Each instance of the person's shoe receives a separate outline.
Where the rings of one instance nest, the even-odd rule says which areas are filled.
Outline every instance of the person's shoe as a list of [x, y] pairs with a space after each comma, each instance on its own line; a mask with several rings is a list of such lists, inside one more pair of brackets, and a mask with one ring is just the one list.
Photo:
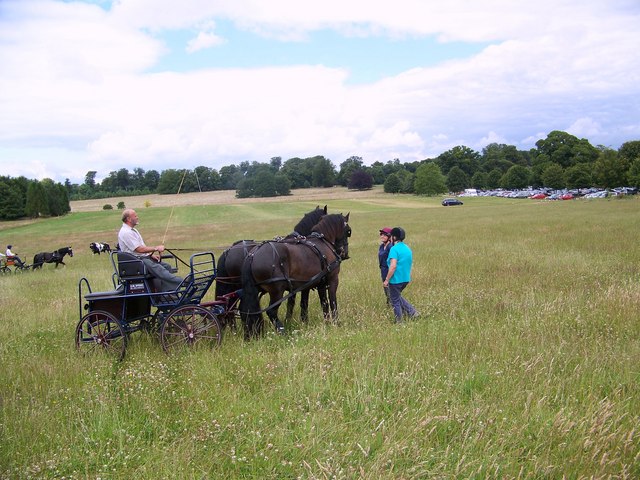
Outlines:
[[395, 319], [394, 323], [396, 324], [400, 324], [404, 323], [403, 319], [401, 318], [395, 318]]

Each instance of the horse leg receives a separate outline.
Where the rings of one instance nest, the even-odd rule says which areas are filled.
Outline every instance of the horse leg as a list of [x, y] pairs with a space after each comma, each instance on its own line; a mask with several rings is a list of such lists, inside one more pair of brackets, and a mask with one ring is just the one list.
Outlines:
[[338, 317], [337, 294], [337, 290], [338, 284], [336, 279], [336, 282], [329, 285], [329, 303], [331, 314], [331, 318], [334, 324], [338, 324]]
[[309, 322], [308, 321], [308, 311], [309, 295], [310, 289], [304, 289], [301, 293], [301, 300], [300, 304], [301, 314], [301, 321], [305, 323]]
[[328, 321], [329, 315], [329, 302], [327, 298], [327, 290], [326, 285], [320, 285], [317, 287], [319, 299], [321, 304], [324, 319]]
[[286, 322], [290, 321], [293, 317], [293, 312], [295, 305], [295, 295], [291, 295], [288, 299], [287, 304], [287, 309], [285, 319]]
[[278, 317], [278, 306], [273, 307], [267, 310], [267, 314], [272, 323], [275, 328], [277, 334], [284, 334], [285, 330], [284, 326]]

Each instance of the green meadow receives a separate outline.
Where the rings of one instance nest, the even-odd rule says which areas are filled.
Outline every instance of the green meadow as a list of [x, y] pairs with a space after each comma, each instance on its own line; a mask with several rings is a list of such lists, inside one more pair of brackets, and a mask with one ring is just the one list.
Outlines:
[[[556, 202], [468, 197], [462, 207], [440, 207], [440, 199], [397, 195], [363, 196], [315, 201], [139, 208], [140, 229], [147, 243], [216, 253], [238, 239], [268, 239], [289, 233], [303, 214], [326, 203], [330, 213], [351, 213], [350, 259], [342, 263], [338, 295], [340, 324], [324, 324], [316, 294], [311, 294], [309, 323], [289, 322], [285, 337], [269, 332], [259, 339], [245, 343], [241, 334], [226, 329], [220, 349], [167, 356], [154, 333], [133, 333], [123, 362], [104, 356], [85, 358], [74, 350], [74, 330], [80, 315], [78, 281], [85, 276], [95, 291], [112, 289], [110, 257], [90, 253], [90, 241], [115, 243], [121, 215], [116, 211], [73, 213], [61, 218], [0, 224], [0, 246], [9, 243], [30, 263], [35, 253], [72, 245], [75, 257], [65, 258], [66, 266], [45, 265], [41, 271], [0, 276], [0, 478], [131, 479], [253, 478], [257, 479], [592, 478], [640, 478], [640, 197]], [[422, 314], [418, 320], [396, 326], [385, 302], [377, 262], [378, 228], [403, 226], [414, 255], [413, 281], [404, 292]]]

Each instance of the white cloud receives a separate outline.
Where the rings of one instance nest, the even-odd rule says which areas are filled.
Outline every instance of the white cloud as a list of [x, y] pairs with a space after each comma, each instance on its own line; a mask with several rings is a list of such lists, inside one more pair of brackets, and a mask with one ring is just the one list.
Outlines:
[[209, 32], [199, 32], [196, 38], [192, 39], [187, 43], [186, 50], [189, 53], [193, 53], [205, 49], [213, 47], [224, 44], [226, 41], [225, 39], [213, 33]]
[[[89, 169], [109, 171], [125, 168], [164, 169], [205, 165], [217, 168], [244, 160], [267, 161], [271, 157], [325, 155], [338, 164], [351, 155], [363, 156], [366, 163], [399, 158], [403, 161], [432, 157], [458, 144], [480, 149], [490, 142], [511, 143], [527, 150], [552, 130], [565, 130], [599, 144], [616, 145], [640, 136], [638, 97], [640, 90], [639, 24], [640, 8], [622, 0], [599, 5], [567, 0], [556, 2], [548, 0], [525, 6], [506, 0], [435, 2], [404, 0], [397, 2], [331, 2], [309, 5], [291, 0], [265, 3], [256, 1], [228, 2], [149, 0], [119, 0], [110, 11], [84, 3], [5, 0], [0, 6], [0, 154], [0, 167], [13, 166], [14, 175], [69, 177], [81, 182]], [[203, 69], [190, 72], [148, 73], [167, 50], [155, 33], [180, 28], [193, 34], [184, 50], [194, 52], [221, 44], [216, 20], [231, 21], [243, 28], [281, 37], [300, 38], [313, 29], [330, 28], [353, 35], [436, 36], [442, 40], [494, 42], [475, 56], [425, 67], [416, 55], [416, 67], [374, 83], [354, 86], [347, 83], [349, 71], [315, 64], [256, 68]], [[376, 51], [363, 51], [363, 55], [376, 55]]]

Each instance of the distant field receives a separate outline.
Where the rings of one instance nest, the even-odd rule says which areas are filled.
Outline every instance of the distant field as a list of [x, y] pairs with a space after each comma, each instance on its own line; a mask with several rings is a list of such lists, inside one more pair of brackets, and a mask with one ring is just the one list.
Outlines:
[[[0, 237], [30, 261], [34, 253], [72, 244], [75, 254], [64, 267], [1, 277], [0, 344], [0, 478], [301, 478], [305, 479], [398, 478], [640, 478], [640, 270], [638, 198], [554, 202], [480, 197], [465, 199], [463, 207], [441, 207], [441, 199], [332, 189], [311, 191], [266, 201], [239, 201], [223, 193], [116, 199], [72, 204], [73, 213], [62, 218], [0, 224]], [[237, 238], [267, 239], [288, 233], [307, 210], [327, 203], [330, 213], [351, 212], [350, 260], [343, 262], [339, 292], [340, 326], [324, 325], [317, 299], [312, 294], [310, 323], [291, 322], [283, 338], [270, 333], [251, 343], [227, 330], [220, 350], [167, 357], [154, 334], [134, 334], [122, 364], [100, 357], [89, 363], [73, 350], [73, 332], [79, 317], [78, 280], [86, 276], [95, 292], [112, 288], [109, 257], [93, 255], [87, 246], [94, 240], [115, 243], [121, 213], [101, 210], [103, 204], [121, 201], [140, 212], [140, 229], [148, 243], [164, 242], [168, 247], [219, 252]], [[406, 295], [424, 315], [420, 320], [398, 327], [384, 302], [377, 264], [378, 228], [404, 226], [416, 263]]]

